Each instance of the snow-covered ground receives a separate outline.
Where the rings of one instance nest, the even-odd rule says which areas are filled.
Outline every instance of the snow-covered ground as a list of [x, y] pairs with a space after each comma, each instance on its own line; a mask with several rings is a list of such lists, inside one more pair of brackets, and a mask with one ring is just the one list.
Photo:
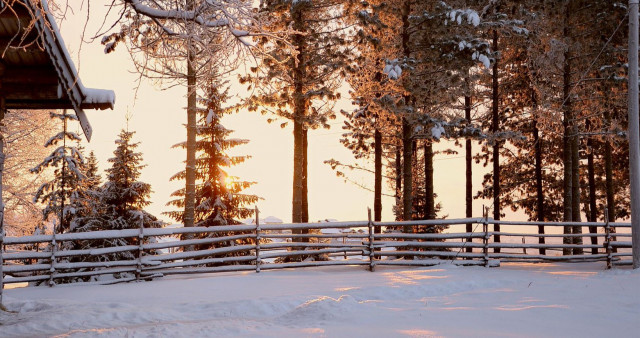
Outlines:
[[243, 273], [227, 273], [166, 277], [155, 281], [104, 286], [68, 286], [23, 288], [6, 290], [4, 304], [11, 312], [0, 312], [0, 336], [50, 336], [77, 337], [81, 336], [130, 337], [280, 336], [378, 337], [475, 336], [640, 337], [640, 271], [622, 269], [606, 271], [603, 263], [578, 264], [504, 264], [498, 268], [442, 266], [428, 268], [378, 267], [374, 274], [361, 267], [350, 266]]

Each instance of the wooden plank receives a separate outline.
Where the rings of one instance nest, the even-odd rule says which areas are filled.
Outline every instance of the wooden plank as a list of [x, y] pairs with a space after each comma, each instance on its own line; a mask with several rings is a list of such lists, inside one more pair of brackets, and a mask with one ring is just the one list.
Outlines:
[[161, 270], [143, 271], [141, 275], [158, 274], [166, 275], [187, 274], [199, 274], [203, 273], [224, 272], [232, 272], [251, 271], [255, 270], [255, 265], [228, 265], [230, 266], [208, 267], [179, 268]]
[[217, 237], [200, 239], [184, 240], [179, 240], [168, 242], [152, 243], [148, 243], [144, 244], [144, 249], [149, 250], [162, 249], [167, 248], [180, 247], [192, 245], [211, 244], [216, 243], [241, 239], [248, 239], [256, 237], [254, 234], [243, 234], [241, 235], [227, 236], [221, 237]]
[[179, 261], [168, 263], [163, 263], [156, 265], [148, 265], [149, 261], [144, 261], [145, 265], [143, 266], [142, 271], [148, 271], [163, 270], [171, 268], [175, 268], [190, 267], [199, 265], [216, 264], [234, 263], [251, 261], [255, 259], [255, 257], [249, 256], [231, 256], [233, 257], [211, 258], [195, 260]]

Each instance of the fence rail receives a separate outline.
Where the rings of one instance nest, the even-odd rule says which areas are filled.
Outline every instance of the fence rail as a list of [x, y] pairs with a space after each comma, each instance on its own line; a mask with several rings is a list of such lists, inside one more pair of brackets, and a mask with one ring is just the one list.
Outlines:
[[[323, 223], [246, 225], [182, 228], [146, 228], [17, 237], [0, 237], [0, 284], [28, 282], [47, 283], [52, 286], [60, 282], [80, 281], [104, 284], [152, 278], [175, 274], [186, 274], [228, 271], [247, 271], [335, 265], [352, 265], [367, 266], [372, 271], [379, 265], [431, 266], [448, 262], [461, 265], [497, 266], [502, 262], [559, 262], [604, 261], [608, 266], [631, 263], [630, 223], [515, 222], [478, 218], [398, 222], [374, 222], [370, 221]], [[580, 227], [584, 233], [563, 234], [563, 227]], [[430, 233], [435, 226], [447, 226], [443, 233]], [[106, 240], [118, 240], [126, 245], [108, 246]], [[501, 225], [501, 231], [490, 231], [490, 226]], [[414, 229], [410, 234], [399, 231], [406, 227]], [[467, 224], [472, 224], [473, 232], [466, 232]], [[374, 233], [380, 227], [386, 230], [381, 233]], [[180, 239], [187, 233], [192, 239]]]

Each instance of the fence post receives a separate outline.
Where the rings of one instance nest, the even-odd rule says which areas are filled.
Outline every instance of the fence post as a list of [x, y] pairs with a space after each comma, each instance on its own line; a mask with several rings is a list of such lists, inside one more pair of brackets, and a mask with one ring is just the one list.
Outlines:
[[140, 277], [142, 270], [142, 262], [144, 237], [144, 216], [142, 212], [140, 212], [140, 222], [139, 227], [138, 244], [138, 256], [137, 260], [136, 277], [136, 281], [140, 282]]
[[55, 256], [57, 249], [56, 232], [55, 230], [56, 226], [54, 223], [51, 245], [51, 256], [50, 260], [51, 262], [49, 283], [49, 287], [53, 287], [55, 284], [54, 278], [55, 268], [55, 264], [56, 260]]
[[606, 251], [607, 257], [607, 269], [611, 269], [612, 265], [612, 260], [611, 239], [611, 228], [609, 223], [608, 210], [606, 207], [604, 211], [605, 225], [605, 242], [603, 243]]
[[489, 267], [488, 242], [489, 244], [488, 222], [488, 211], [483, 205], [483, 211], [484, 215], [483, 222], [483, 230], [484, 234], [483, 241], [483, 252], [485, 264], [485, 267]]
[[368, 221], [369, 243], [369, 267], [371, 272], [375, 272], [374, 247], [374, 224], [372, 220], [371, 214], [371, 210], [372, 209], [368, 208]]
[[256, 205], [255, 210], [256, 227], [255, 229], [256, 247], [255, 251], [256, 255], [255, 265], [256, 263], [256, 273], [260, 273], [261, 261], [260, 254], [260, 250], [261, 230], [259, 220], [259, 210], [257, 206]]

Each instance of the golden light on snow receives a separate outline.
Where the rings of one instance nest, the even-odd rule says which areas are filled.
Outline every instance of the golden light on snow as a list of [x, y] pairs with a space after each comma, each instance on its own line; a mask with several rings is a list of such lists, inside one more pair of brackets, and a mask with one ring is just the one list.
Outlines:
[[384, 277], [388, 280], [387, 284], [396, 286], [407, 285], [417, 285], [419, 280], [434, 279], [445, 279], [449, 276], [439, 276], [431, 275], [432, 273], [436, 273], [444, 271], [441, 269], [434, 269], [432, 270], [418, 270], [414, 271], [410, 270], [395, 272], [389, 272], [383, 273]]
[[440, 337], [437, 332], [428, 330], [420, 329], [408, 329], [406, 330], [399, 330], [398, 333], [410, 337], [421, 338], [425, 337], [424, 338], [428, 337], [431, 338]]

